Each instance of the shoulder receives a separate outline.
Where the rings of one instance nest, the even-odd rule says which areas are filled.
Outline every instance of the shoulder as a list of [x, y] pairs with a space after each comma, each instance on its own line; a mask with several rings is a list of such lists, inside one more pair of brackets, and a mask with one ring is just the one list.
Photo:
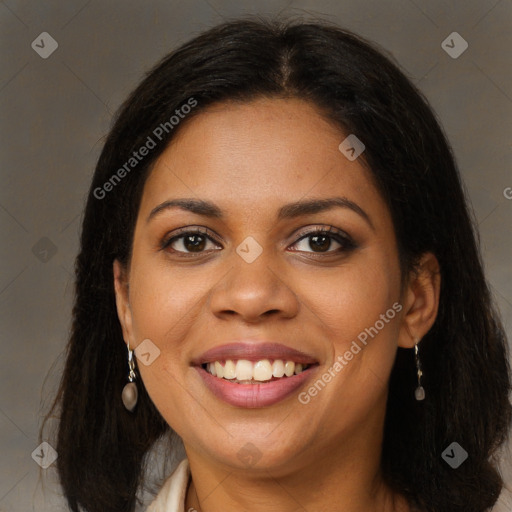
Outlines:
[[188, 460], [186, 457], [178, 465], [173, 472], [167, 479], [155, 499], [146, 510], [146, 512], [185, 512], [185, 498], [190, 476], [190, 470]]

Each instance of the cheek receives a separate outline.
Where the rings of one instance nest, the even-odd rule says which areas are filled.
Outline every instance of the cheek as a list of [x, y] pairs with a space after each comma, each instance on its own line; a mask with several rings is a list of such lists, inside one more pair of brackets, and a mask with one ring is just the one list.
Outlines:
[[176, 271], [171, 271], [162, 264], [140, 259], [137, 263], [134, 254], [133, 267], [130, 282], [130, 300], [132, 315], [133, 335], [137, 344], [146, 339], [151, 340], [159, 350], [159, 355], [150, 366], [146, 366], [138, 361], [137, 366], [145, 387], [153, 402], [164, 418], [173, 421], [173, 428], [180, 429], [179, 416], [187, 417], [186, 405], [190, 400], [190, 396], [184, 393], [184, 384], [185, 374], [188, 369], [183, 363], [186, 358], [186, 346], [197, 319], [197, 314], [208, 295], [208, 283], [203, 272], [200, 279], [199, 272], [194, 274]]
[[302, 295], [307, 303], [307, 309], [311, 310], [321, 338], [328, 347], [328, 359], [318, 379], [328, 382], [324, 385], [314, 381], [311, 387], [304, 391], [309, 395], [301, 398], [310, 400], [318, 416], [325, 419], [317, 427], [323, 436], [332, 436], [330, 424], [345, 425], [347, 429], [364, 421], [370, 410], [379, 415], [387, 388], [387, 384], [396, 353], [400, 319], [400, 284], [399, 269], [382, 263], [373, 265], [348, 265], [328, 275], [315, 279], [312, 287], [310, 279], [301, 279]]
[[143, 262], [133, 267], [138, 269], [132, 276], [130, 300], [132, 312], [134, 332], [138, 339], [150, 338], [156, 343], [163, 345], [167, 339], [177, 340], [173, 350], [179, 349], [179, 340], [183, 339], [187, 327], [193, 322], [195, 313], [207, 297], [209, 288], [208, 277], [204, 272], [186, 270], [182, 272], [175, 270], [171, 272], [161, 263], [148, 263]]
[[[320, 327], [325, 329], [335, 346], [341, 350], [367, 328], [374, 326], [375, 322], [379, 320], [381, 314], [385, 314], [400, 297], [400, 280], [398, 268], [383, 261], [370, 261], [348, 264], [330, 272], [316, 275], [314, 279], [301, 277], [297, 278], [297, 287], [303, 290], [299, 294], [321, 322]], [[394, 309], [389, 316], [396, 317]]]

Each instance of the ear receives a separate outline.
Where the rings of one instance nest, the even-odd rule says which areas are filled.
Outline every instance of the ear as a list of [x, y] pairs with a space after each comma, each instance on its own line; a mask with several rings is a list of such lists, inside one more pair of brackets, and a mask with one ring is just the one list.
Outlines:
[[441, 280], [439, 262], [433, 253], [425, 253], [421, 258], [418, 264], [409, 276], [408, 284], [403, 294], [403, 299], [404, 311], [398, 339], [398, 346], [405, 348], [413, 348], [417, 339], [421, 339], [430, 329], [434, 323], [438, 312]]
[[126, 343], [131, 341], [133, 346], [134, 339], [133, 336], [132, 319], [132, 315], [129, 302], [129, 287], [127, 275], [127, 271], [123, 265], [116, 259], [113, 264], [113, 269], [116, 304], [118, 317], [122, 327], [123, 337]]

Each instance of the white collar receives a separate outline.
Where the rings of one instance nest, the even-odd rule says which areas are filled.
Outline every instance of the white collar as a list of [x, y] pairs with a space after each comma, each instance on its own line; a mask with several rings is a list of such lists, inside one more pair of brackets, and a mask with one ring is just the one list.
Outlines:
[[190, 477], [190, 469], [187, 457], [186, 458], [181, 461], [173, 472], [166, 480], [163, 486], [155, 499], [146, 510], [146, 512], [185, 512], [185, 501], [187, 489]]

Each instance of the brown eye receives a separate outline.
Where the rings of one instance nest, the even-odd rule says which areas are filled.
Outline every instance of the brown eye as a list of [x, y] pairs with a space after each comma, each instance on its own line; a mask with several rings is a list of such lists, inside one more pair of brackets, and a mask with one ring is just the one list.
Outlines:
[[335, 241], [332, 236], [325, 234], [321, 235], [316, 234], [312, 235], [308, 235], [297, 242], [297, 244], [301, 242], [303, 248], [296, 249], [302, 251], [308, 251], [308, 249], [314, 252], [331, 252], [329, 250], [333, 242], [338, 244], [340, 246], [339, 242]]
[[325, 252], [330, 248], [331, 244], [332, 238], [326, 235], [314, 235], [309, 237], [309, 246], [316, 252]]
[[347, 251], [356, 247], [355, 243], [346, 235], [339, 232], [333, 228], [327, 229], [317, 229], [303, 235], [294, 245], [297, 248], [293, 250], [302, 252], [325, 253], [333, 253]]
[[169, 239], [162, 244], [162, 249], [169, 250], [169, 249], [173, 252], [187, 254], [194, 253], [199, 254], [208, 250], [218, 248], [218, 244], [209, 236], [208, 236], [202, 231], [184, 231], [179, 235], [170, 237]]
[[206, 238], [202, 235], [192, 234], [190, 235], [186, 235], [182, 237], [182, 244], [185, 249], [192, 252], [199, 252], [205, 249], [206, 243]]

